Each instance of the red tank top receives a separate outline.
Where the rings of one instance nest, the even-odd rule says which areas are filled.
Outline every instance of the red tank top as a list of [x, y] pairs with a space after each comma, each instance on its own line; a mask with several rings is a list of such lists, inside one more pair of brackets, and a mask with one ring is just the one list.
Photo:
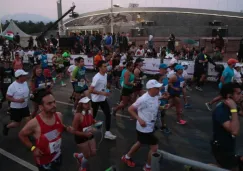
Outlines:
[[55, 124], [51, 125], [51, 126], [44, 123], [45, 122], [41, 119], [40, 115], [37, 115], [36, 118], [40, 126], [41, 133], [39, 139], [36, 140], [36, 147], [42, 151], [44, 156], [35, 158], [37, 164], [42, 165], [51, 163], [53, 161], [58, 158], [61, 154], [61, 137], [63, 130], [64, 132], [64, 127], [61, 122], [57, 114], [55, 112]]
[[88, 127], [94, 124], [94, 120], [92, 115], [90, 114], [85, 114], [84, 116], [83, 114], [83, 119], [79, 126], [79, 131], [83, 132], [83, 129]]

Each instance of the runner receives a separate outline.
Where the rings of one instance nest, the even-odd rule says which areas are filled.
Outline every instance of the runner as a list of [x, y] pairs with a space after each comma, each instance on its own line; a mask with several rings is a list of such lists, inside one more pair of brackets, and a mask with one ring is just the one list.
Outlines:
[[140, 97], [144, 93], [143, 89], [144, 79], [146, 79], [146, 77], [143, 72], [141, 68], [142, 68], [143, 64], [143, 61], [145, 61], [141, 58], [137, 58], [135, 62], [134, 67], [135, 68], [134, 71], [133, 70], [135, 77], [135, 81], [134, 79], [135, 86], [133, 88], [134, 95], [133, 98], [134, 96], [134, 101], [136, 100], [138, 96]]
[[[2, 98], [0, 102], [0, 109], [2, 108], [2, 104], [6, 99], [6, 94], [9, 86], [10, 86], [14, 79], [14, 72], [12, 68], [11, 67], [10, 61], [5, 60], [4, 62], [3, 60], [4, 66], [2, 67], [0, 67], [0, 85], [2, 96]], [[10, 107], [10, 101], [8, 101], [8, 106]], [[9, 114], [9, 110], [11, 109], [9, 108], [7, 113]]]
[[131, 106], [130, 106], [128, 110], [132, 117], [133, 117], [137, 120], [136, 125], [137, 137], [137, 141], [126, 155], [122, 156], [121, 160], [128, 166], [131, 167], [135, 167], [135, 164], [131, 158], [134, 153], [140, 148], [142, 144], [144, 145], [148, 145], [150, 146], [150, 150], [148, 155], [148, 159], [146, 164], [143, 168], [144, 171], [151, 171], [151, 159], [152, 153], [157, 152], [158, 148], [158, 140], [155, 136], [154, 134], [154, 130], [155, 122], [157, 117], [159, 106], [159, 101], [158, 96], [159, 92], [159, 88], [163, 86], [161, 84], [155, 80], [151, 80], [147, 82], [146, 87], [149, 91], [137, 99], [137, 101]]
[[54, 56], [53, 56], [52, 60], [56, 71], [57, 76], [56, 77], [60, 79], [61, 83], [61, 86], [65, 86], [67, 85], [63, 82], [63, 78], [64, 74], [63, 73], [65, 69], [64, 64], [63, 58], [59, 52]]
[[[61, 150], [62, 134], [65, 129], [65, 127], [62, 123], [62, 114], [56, 111], [56, 104], [55, 99], [50, 92], [41, 91], [38, 93], [37, 102], [40, 108], [41, 113], [27, 123], [24, 128], [20, 131], [19, 136], [24, 145], [28, 147], [33, 154], [37, 166], [40, 171], [60, 171], [61, 163]], [[34, 145], [29, 139], [28, 136], [33, 136], [36, 140]], [[69, 132], [73, 133], [73, 129], [69, 127], [66, 127]]]
[[5, 124], [3, 128], [3, 135], [7, 136], [10, 128], [14, 128], [19, 126], [21, 121], [25, 118], [30, 116], [29, 108], [28, 106], [29, 92], [29, 88], [27, 82], [27, 77], [28, 73], [22, 70], [18, 70], [15, 72], [15, 76], [16, 80], [8, 87], [6, 98], [6, 99], [11, 102], [10, 105], [10, 113], [11, 113], [10, 117], [11, 121], [9, 124]]
[[184, 80], [182, 76], [183, 71], [184, 67], [178, 64], [175, 68], [175, 74], [169, 78], [169, 89], [170, 99], [172, 100], [172, 104], [174, 105], [176, 109], [177, 119], [177, 123], [182, 125], [186, 124], [186, 121], [181, 119], [182, 111], [182, 107], [180, 99], [180, 96], [182, 92], [182, 90], [184, 86]]
[[163, 133], [167, 134], [171, 133], [170, 129], [167, 127], [165, 119], [166, 113], [166, 105], [168, 105], [169, 95], [168, 90], [168, 86], [169, 80], [167, 76], [166, 75], [168, 67], [166, 64], [160, 64], [159, 69], [159, 73], [158, 82], [162, 83], [163, 85], [160, 91], [160, 118], [161, 124], [160, 131], [165, 132]]
[[64, 76], [66, 72], [67, 74], [67, 70], [70, 65], [70, 60], [71, 54], [69, 52], [65, 52], [62, 54], [63, 60], [63, 64], [65, 69], [64, 70]]
[[40, 90], [49, 90], [50, 86], [51, 86], [51, 82], [47, 82], [49, 81], [47, 80], [42, 72], [42, 71], [41, 67], [37, 65], [37, 66], [34, 67], [30, 85], [31, 85], [31, 97], [30, 95], [32, 102], [33, 100], [33, 107], [34, 109], [31, 115], [32, 118], [34, 118], [37, 114], [39, 107], [37, 103], [36, 102], [37, 95]]
[[86, 166], [87, 160], [91, 157], [96, 155], [96, 142], [94, 136], [95, 129], [91, 126], [94, 125], [95, 121], [93, 118], [93, 114], [90, 102], [90, 99], [87, 97], [83, 97], [79, 102], [78, 104], [77, 111], [75, 114], [72, 125], [75, 131], [74, 135], [76, 143], [80, 152], [81, 153], [74, 153], [74, 157], [78, 160], [78, 162], [80, 165], [79, 171], [86, 171]]
[[85, 74], [86, 74], [86, 68], [84, 66], [84, 59], [82, 57], [78, 57], [80, 58], [77, 60], [78, 65], [75, 68], [72, 73], [72, 79], [74, 82], [75, 100], [74, 108], [76, 111], [76, 108], [80, 99], [85, 96], [88, 97], [89, 97], [88, 83], [90, 82], [87, 78]]
[[13, 64], [13, 66], [14, 72], [18, 70], [19, 69], [23, 69], [23, 65], [22, 61], [18, 52], [15, 52], [15, 58], [12, 64]]
[[[219, 89], [221, 89], [223, 84], [229, 83], [233, 81], [234, 75], [234, 68], [236, 64], [237, 62], [238, 64], [238, 60], [231, 58], [227, 61], [228, 66], [224, 69], [224, 70], [220, 79], [220, 82], [218, 86], [219, 86]], [[215, 97], [212, 101], [208, 102], [205, 103], [205, 104], [209, 111], [212, 111], [212, 105], [217, 102], [221, 100], [222, 98], [220, 94], [219, 96]]]
[[106, 63], [107, 61], [107, 85], [108, 89], [110, 89], [111, 91], [112, 79], [113, 79], [112, 74], [112, 62], [111, 58], [112, 54], [110, 53], [108, 54], [107, 55], [105, 58]]
[[123, 108], [127, 106], [129, 102], [130, 101], [134, 98], [132, 98], [133, 90], [133, 86], [137, 84], [135, 83], [134, 82], [134, 77], [135, 77], [133, 73], [132, 74], [133, 68], [133, 62], [128, 62], [126, 66], [126, 70], [124, 74], [124, 81], [122, 83], [122, 90], [121, 97], [122, 95], [122, 100], [118, 106], [114, 108], [113, 107], [112, 115], [114, 115], [115, 116], [118, 111]]
[[99, 108], [100, 106], [102, 110], [105, 115], [105, 124], [106, 130], [104, 138], [112, 140], [116, 140], [116, 136], [111, 133], [110, 130], [111, 122], [111, 118], [110, 107], [107, 101], [107, 98], [110, 94], [108, 89], [107, 91], [107, 73], [106, 75], [107, 69], [106, 62], [104, 61], [100, 61], [98, 64], [99, 71], [93, 78], [92, 83], [90, 87], [91, 98], [92, 102], [93, 113], [94, 119], [96, 116]]
[[46, 54], [46, 50], [43, 50], [41, 56], [40, 54], [39, 59], [41, 62], [41, 67], [43, 70], [47, 68], [48, 68], [48, 59]]

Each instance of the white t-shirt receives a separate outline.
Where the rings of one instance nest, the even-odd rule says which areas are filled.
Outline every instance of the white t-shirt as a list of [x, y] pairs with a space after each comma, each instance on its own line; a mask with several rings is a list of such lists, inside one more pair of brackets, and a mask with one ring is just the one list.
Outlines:
[[26, 55], [32, 57], [34, 56], [34, 51], [29, 50]]
[[138, 115], [146, 124], [145, 128], [141, 126], [137, 120], [136, 124], [136, 128], [139, 132], [148, 133], [153, 132], [156, 119], [157, 119], [158, 113], [159, 104], [160, 104], [159, 100], [159, 96], [151, 97], [148, 93], [148, 92], [146, 93], [137, 99], [137, 101], [132, 105], [137, 109]]
[[125, 62], [127, 58], [125, 54], [122, 56], [121, 56], [120, 60], [120, 64], [124, 64], [122, 63]]
[[242, 83], [241, 77], [241, 73], [237, 71], [234, 69], [234, 80], [238, 83]]
[[169, 53], [169, 54], [164, 57], [167, 59], [174, 58], [174, 54]]
[[20, 57], [23, 57], [25, 53], [23, 50], [19, 50], [15, 51], [18, 52]]
[[136, 54], [135, 52], [135, 56], [141, 57], [144, 56], [144, 49], [137, 49]]
[[24, 103], [20, 103], [12, 102], [10, 103], [10, 107], [13, 108], [18, 109], [27, 107], [28, 103], [29, 95], [29, 88], [27, 82], [25, 82], [21, 84], [15, 81], [8, 87], [7, 94], [8, 95], [14, 98], [15, 99], [19, 99], [24, 98], [25, 100], [25, 102]]
[[168, 78], [171, 78], [175, 73], [175, 71], [174, 70], [170, 70], [167, 75]]
[[[107, 86], [107, 74], [103, 75], [102, 75], [99, 73], [97, 73], [93, 78], [91, 86], [94, 87], [95, 92], [96, 91], [104, 91], [105, 93]], [[94, 94], [91, 94], [91, 100], [94, 102], [101, 102], [106, 100], [106, 96]]]
[[72, 80], [72, 73], [76, 66], [74, 65], [70, 65], [68, 69], [69, 74], [70, 78], [70, 82], [74, 82]]

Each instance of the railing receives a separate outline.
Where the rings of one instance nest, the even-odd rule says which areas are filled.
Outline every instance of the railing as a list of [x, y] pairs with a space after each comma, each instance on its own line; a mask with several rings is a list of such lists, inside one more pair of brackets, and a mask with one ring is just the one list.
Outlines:
[[196, 161], [185, 158], [171, 154], [167, 152], [160, 150], [156, 151], [158, 152], [152, 154], [152, 156], [151, 167], [152, 171], [160, 171], [160, 160], [165, 159], [179, 163], [187, 165], [189, 165], [196, 168], [205, 170], [210, 171], [229, 171], [225, 169], [224, 169], [214, 166], [203, 163]]

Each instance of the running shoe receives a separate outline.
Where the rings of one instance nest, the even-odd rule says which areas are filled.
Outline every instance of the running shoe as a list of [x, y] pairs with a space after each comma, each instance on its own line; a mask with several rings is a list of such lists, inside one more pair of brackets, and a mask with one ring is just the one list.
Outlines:
[[7, 136], [8, 134], [9, 128], [7, 128], [7, 124], [6, 123], [3, 127], [3, 131], [2, 132], [4, 136]]
[[106, 139], [115, 140], [116, 138], [117, 137], [110, 132], [111, 131], [106, 131], [105, 134], [104, 138]]
[[167, 127], [160, 127], [160, 131], [161, 131], [166, 134], [170, 134], [171, 132], [169, 128]]
[[187, 85], [186, 88], [188, 91], [192, 91], [192, 88]]
[[64, 87], [67, 85], [64, 83], [62, 83], [61, 86]]
[[135, 165], [135, 162], [133, 162], [132, 158], [128, 159], [127, 160], [124, 154], [121, 159], [123, 163], [124, 162], [128, 167], [133, 167], [131, 168], [135, 167], [136, 163]]
[[180, 119], [182, 120], [177, 121], [177, 123], [181, 125], [185, 125], [187, 122], [187, 121]]
[[200, 87], [196, 86], [195, 89], [202, 92], [204, 90]]
[[79, 157], [79, 154], [81, 153], [73, 153], [73, 157], [76, 159], [78, 164], [81, 164], [82, 162], [83, 157]]
[[190, 104], [185, 104], [184, 107], [186, 109], [191, 109], [192, 108]]
[[146, 165], [143, 167], [143, 171], [151, 171], [151, 168], [147, 168]]
[[211, 111], [212, 111], [212, 105], [208, 102], [205, 103], [205, 104], [208, 110]]

